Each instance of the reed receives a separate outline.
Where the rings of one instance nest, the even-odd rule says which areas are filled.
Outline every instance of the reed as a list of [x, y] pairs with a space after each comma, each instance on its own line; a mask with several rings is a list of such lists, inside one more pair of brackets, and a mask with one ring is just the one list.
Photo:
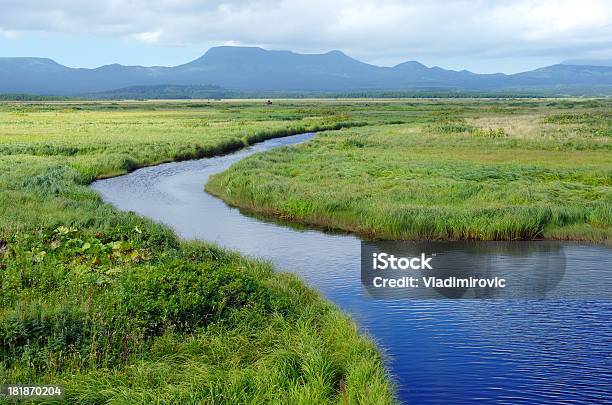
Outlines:
[[504, 103], [495, 102], [478, 112], [452, 104], [447, 111], [431, 111], [431, 120], [407, 117], [404, 124], [378, 125], [320, 133], [307, 144], [272, 151], [245, 159], [224, 172], [211, 178], [205, 189], [233, 205], [289, 221], [354, 232], [373, 238], [450, 240], [465, 239], [493, 240], [572, 239], [609, 242], [612, 234], [612, 118], [607, 99], [599, 108], [572, 106], [571, 112], [554, 110], [542, 102], [536, 109], [518, 111], [500, 108]]
[[255, 103], [98, 103], [0, 104], [0, 381], [15, 383], [49, 383], [65, 385], [66, 402], [83, 404], [112, 403], [327, 403], [394, 403], [393, 385], [385, 372], [382, 357], [372, 340], [361, 335], [348, 317], [293, 276], [275, 272], [268, 263], [248, 259], [210, 245], [180, 241], [168, 228], [106, 205], [87, 186], [93, 179], [124, 173], [141, 166], [224, 153], [259, 140], [308, 131], [330, 129], [362, 124], [343, 113], [323, 113], [321, 105], [291, 104], [270, 107]]

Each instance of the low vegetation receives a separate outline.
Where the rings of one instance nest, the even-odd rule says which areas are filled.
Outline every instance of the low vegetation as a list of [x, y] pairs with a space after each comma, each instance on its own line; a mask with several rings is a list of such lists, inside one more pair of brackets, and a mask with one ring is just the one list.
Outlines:
[[484, 240], [571, 239], [610, 242], [612, 235], [612, 103], [608, 100], [493, 100], [476, 102], [466, 101], [445, 101], [420, 104], [415, 114], [403, 114], [400, 125], [377, 125], [320, 133], [307, 144], [251, 156], [211, 179], [205, 188], [233, 205], [281, 219], [359, 233], [368, 237], [400, 239], [480, 239]]
[[[48, 383], [64, 385], [68, 403], [174, 403], [187, 404], [218, 403], [394, 403], [392, 386], [384, 370], [382, 358], [373, 342], [359, 334], [352, 321], [293, 276], [274, 272], [269, 264], [245, 258], [210, 245], [180, 241], [170, 230], [130, 213], [120, 212], [105, 204], [86, 186], [95, 178], [121, 174], [141, 166], [167, 161], [202, 157], [231, 150], [262, 139], [306, 131], [331, 129], [364, 124], [364, 117], [317, 103], [270, 105], [263, 103], [72, 103], [0, 104], [0, 375], [0, 381], [15, 383]], [[376, 114], [371, 114], [370, 121], [382, 121]]]
[[610, 240], [611, 223], [610, 100], [588, 99], [510, 100], [343, 100], [183, 102], [19, 102], [0, 105], [0, 382], [64, 384], [68, 403], [393, 403], [393, 389], [375, 344], [358, 333], [352, 321], [293, 276], [273, 271], [269, 264], [244, 258], [211, 245], [181, 241], [167, 228], [105, 204], [86, 186], [96, 178], [118, 175], [142, 166], [220, 154], [263, 139], [309, 131], [321, 132], [309, 143], [253, 156], [212, 179], [207, 188], [233, 204], [282, 218], [379, 237], [453, 239], [501, 239], [560, 238]]

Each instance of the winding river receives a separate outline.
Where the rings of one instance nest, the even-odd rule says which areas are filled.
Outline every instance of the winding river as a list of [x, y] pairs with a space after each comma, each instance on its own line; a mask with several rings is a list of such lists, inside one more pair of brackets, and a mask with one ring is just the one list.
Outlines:
[[[535, 403], [606, 403], [612, 396], [612, 250], [604, 246], [574, 243], [516, 242], [480, 244], [471, 257], [495, 262], [498, 269], [520, 263], [524, 272], [552, 261], [554, 269], [536, 280], [540, 299], [456, 299], [428, 296], [409, 299], [377, 298], [371, 296], [361, 287], [360, 264], [361, 240], [356, 236], [298, 229], [247, 216], [202, 190], [209, 175], [221, 172], [237, 161], [255, 153], [308, 141], [314, 134], [303, 134], [265, 141], [229, 155], [142, 168], [124, 176], [97, 181], [91, 185], [107, 202], [122, 210], [132, 211], [168, 225], [184, 238], [206, 240], [248, 255], [268, 259], [280, 269], [296, 273], [353, 317], [363, 332], [373, 337], [387, 356], [388, 367], [397, 384], [400, 400], [412, 403]], [[473, 243], [447, 243], [443, 249], [460, 253], [473, 248]], [[563, 259], [563, 269], [559, 272], [556, 260]]]

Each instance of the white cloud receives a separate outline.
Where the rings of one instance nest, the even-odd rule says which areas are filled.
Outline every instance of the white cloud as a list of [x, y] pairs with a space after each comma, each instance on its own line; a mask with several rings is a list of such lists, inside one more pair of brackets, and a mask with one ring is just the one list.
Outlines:
[[155, 30], [157, 31], [144, 32], [133, 34], [132, 37], [139, 41], [149, 44], [155, 44], [159, 42], [162, 34], [162, 30]]
[[0, 24], [6, 31], [0, 31], [1, 36], [7, 32], [36, 31], [85, 35], [102, 35], [124, 37], [152, 44], [166, 45], [231, 44], [258, 45], [274, 49], [289, 49], [305, 52], [317, 52], [340, 48], [350, 55], [370, 61], [399, 62], [408, 59], [470, 58], [483, 60], [488, 58], [577, 57], [592, 54], [612, 55], [612, 8], [609, 0], [443, 0], [434, 2], [427, 0], [334, 0], [208, 1], [184, 0], [100, 0], [93, 2], [74, 0], [0, 0]]
[[5, 30], [1, 28], [0, 29], [0, 37], [2, 37], [8, 39], [14, 39], [18, 37], [18, 35], [17, 31], [13, 30]]

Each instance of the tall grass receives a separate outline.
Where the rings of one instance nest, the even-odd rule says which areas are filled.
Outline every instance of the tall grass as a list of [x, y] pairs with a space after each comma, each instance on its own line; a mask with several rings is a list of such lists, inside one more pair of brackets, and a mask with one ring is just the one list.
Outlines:
[[263, 106], [259, 103], [230, 104], [67, 103], [63, 104], [0, 104], [0, 374], [0, 382], [63, 384], [68, 403], [177, 403], [394, 403], [393, 388], [384, 370], [382, 357], [371, 340], [358, 334], [352, 321], [293, 276], [273, 272], [271, 266], [209, 245], [179, 241], [170, 230], [130, 213], [119, 212], [102, 202], [86, 185], [96, 178], [124, 173], [138, 167], [165, 161], [195, 158], [225, 152], [259, 140], [301, 132], [361, 125], [362, 121], [343, 113], [321, 114], [321, 106]]
[[521, 240], [547, 238], [610, 241], [612, 234], [612, 156], [611, 152], [612, 120], [607, 108], [581, 110], [578, 106], [570, 113], [540, 107], [519, 113], [499, 108], [501, 103], [493, 103], [497, 108], [490, 111], [432, 111], [430, 122], [417, 119], [401, 125], [367, 127], [321, 133], [308, 144], [272, 151], [245, 159], [224, 172], [211, 178], [205, 189], [233, 205], [286, 220], [355, 232], [369, 237], [399, 239], [438, 239]]

